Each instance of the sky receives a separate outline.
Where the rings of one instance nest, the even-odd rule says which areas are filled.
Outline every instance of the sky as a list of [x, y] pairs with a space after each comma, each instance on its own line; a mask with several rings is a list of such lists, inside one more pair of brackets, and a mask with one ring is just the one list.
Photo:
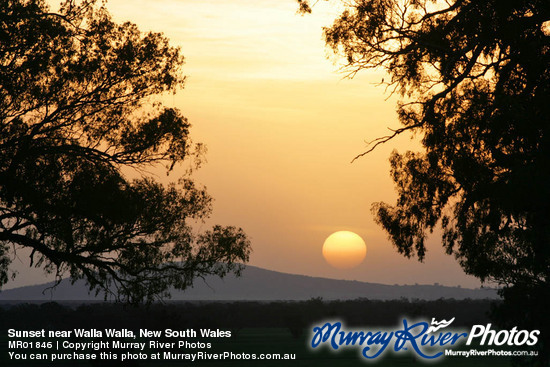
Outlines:
[[[353, 163], [352, 159], [365, 150], [366, 142], [387, 134], [388, 128], [399, 127], [396, 112], [397, 98], [378, 85], [384, 76], [383, 70], [362, 71], [350, 80], [342, 68], [343, 62], [325, 47], [321, 27], [329, 26], [339, 11], [333, 2], [317, 2], [312, 15], [298, 16], [296, 0], [108, 0], [107, 7], [116, 21], [133, 21], [143, 31], [163, 32], [175, 46], [180, 46], [186, 61], [184, 71], [187, 76], [185, 89], [163, 99], [167, 105], [179, 108], [192, 124], [191, 138], [208, 146], [207, 163], [193, 175], [196, 181], [205, 185], [214, 199], [214, 211], [210, 220], [202, 226], [206, 230], [211, 224], [234, 225], [244, 228], [252, 243], [251, 265], [288, 273], [389, 284], [440, 284], [453, 286], [478, 287], [480, 281], [464, 274], [453, 257], [445, 255], [437, 235], [429, 237], [427, 258], [424, 263], [405, 258], [394, 249], [382, 228], [375, 224], [370, 208], [372, 203], [382, 201], [393, 203], [396, 196], [389, 174], [389, 155], [394, 150], [420, 149], [412, 136], [400, 136]], [[368, 247], [364, 262], [352, 269], [336, 269], [327, 264], [322, 255], [323, 242], [331, 233], [342, 230], [352, 231], [360, 235]], [[20, 274], [7, 288], [45, 281], [40, 271], [28, 271], [26, 258], [22, 256], [14, 262]], [[168, 179], [176, 181], [183, 168], [175, 170]]]

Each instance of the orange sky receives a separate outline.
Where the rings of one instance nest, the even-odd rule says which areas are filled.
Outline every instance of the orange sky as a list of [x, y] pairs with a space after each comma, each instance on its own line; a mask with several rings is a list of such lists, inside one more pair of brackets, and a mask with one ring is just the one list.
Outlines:
[[[194, 176], [206, 186], [215, 200], [211, 223], [242, 226], [252, 240], [253, 248], [250, 264], [283, 272], [392, 284], [435, 283], [473, 287], [480, 286], [476, 279], [464, 275], [454, 259], [444, 254], [437, 237], [430, 238], [426, 263], [405, 259], [394, 250], [380, 227], [374, 224], [370, 209], [372, 201], [394, 201], [395, 195], [389, 175], [388, 156], [393, 149], [404, 150], [416, 146], [410, 137], [399, 137], [350, 165], [351, 158], [364, 150], [365, 142], [387, 133], [387, 127], [398, 127], [395, 111], [397, 99], [389, 98], [383, 87], [377, 87], [383, 76], [382, 72], [363, 72], [351, 80], [345, 79], [338, 62], [325, 47], [322, 38], [322, 26], [328, 25], [338, 11], [324, 2], [319, 2], [311, 15], [303, 17], [296, 14], [297, 6], [294, 0], [109, 0], [107, 6], [117, 21], [130, 20], [144, 30], [163, 31], [175, 45], [180, 45], [186, 58], [185, 72], [189, 79], [184, 90], [165, 99], [167, 104], [180, 108], [193, 125], [191, 138], [208, 146], [207, 162]], [[351, 270], [334, 269], [324, 261], [321, 250], [326, 237], [337, 230], [351, 230], [361, 235], [368, 247], [367, 257], [361, 265]], [[36, 282], [35, 273], [22, 270], [17, 281], [7, 287]], [[177, 170], [169, 178], [177, 180]]]

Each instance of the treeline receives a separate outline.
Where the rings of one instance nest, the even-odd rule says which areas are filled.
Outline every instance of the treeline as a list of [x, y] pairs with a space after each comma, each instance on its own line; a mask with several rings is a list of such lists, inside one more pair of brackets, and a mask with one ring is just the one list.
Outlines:
[[21, 330], [43, 328], [51, 330], [69, 330], [75, 328], [101, 328], [156, 329], [219, 328], [236, 330], [244, 328], [289, 328], [293, 334], [300, 334], [301, 330], [326, 320], [340, 320], [350, 326], [397, 326], [404, 316], [410, 320], [435, 318], [438, 320], [456, 318], [453, 326], [467, 326], [489, 322], [489, 315], [496, 302], [492, 300], [455, 300], [443, 299], [434, 301], [404, 300], [381, 301], [362, 299], [347, 301], [324, 301], [320, 299], [312, 299], [307, 301], [293, 302], [278, 301], [274, 302], [172, 302], [139, 307], [109, 303], [96, 303], [76, 305], [55, 302], [38, 304], [26, 303], [0, 306], [0, 329], [5, 330], [12, 328]]

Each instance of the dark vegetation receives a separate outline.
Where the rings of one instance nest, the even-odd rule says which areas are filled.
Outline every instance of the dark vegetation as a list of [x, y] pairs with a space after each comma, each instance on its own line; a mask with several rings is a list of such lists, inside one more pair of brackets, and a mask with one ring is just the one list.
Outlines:
[[[11, 366], [24, 366], [21, 362], [6, 360], [6, 332], [8, 328], [35, 330], [43, 328], [48, 330], [99, 329], [111, 328], [120, 329], [179, 330], [212, 328], [231, 331], [232, 337], [227, 340], [213, 339], [213, 351], [221, 352], [276, 353], [296, 353], [297, 359], [293, 361], [199, 361], [197, 365], [228, 366], [365, 366], [357, 350], [353, 349], [333, 353], [325, 349], [312, 351], [308, 348], [311, 328], [331, 320], [341, 320], [346, 326], [368, 329], [380, 327], [395, 328], [402, 326], [402, 317], [412, 320], [450, 319], [456, 317], [452, 327], [468, 329], [475, 324], [485, 324], [490, 322], [488, 316], [496, 302], [489, 300], [464, 300], [410, 301], [406, 300], [376, 301], [361, 299], [350, 301], [325, 301], [318, 299], [298, 302], [174, 302], [137, 307], [111, 303], [96, 303], [86, 304], [56, 303], [3, 305], [0, 309], [0, 333], [4, 346], [0, 345], [0, 362], [4, 361]], [[384, 366], [414, 366], [423, 364], [407, 353], [397, 355], [388, 353], [377, 365]], [[102, 360], [95, 365], [104, 366], [180, 366], [182, 361], [162, 361], [156, 364], [152, 361], [123, 363]], [[510, 366], [509, 358], [468, 358], [468, 367]], [[445, 358], [438, 366], [464, 366], [464, 358]], [[58, 365], [76, 365], [69, 361]], [[173, 352], [182, 353], [186, 349], [180, 349]], [[77, 365], [90, 366], [88, 362]], [[41, 366], [49, 363], [36, 363]]]
[[326, 320], [338, 319], [350, 326], [398, 326], [403, 316], [410, 319], [423, 318], [449, 319], [457, 317], [452, 326], [461, 326], [470, 327], [475, 324], [488, 322], [488, 315], [496, 301], [488, 300], [460, 300], [414, 301], [402, 300], [378, 301], [363, 299], [348, 301], [324, 301], [320, 299], [312, 299], [307, 301], [291, 302], [174, 302], [138, 307], [109, 303], [96, 303], [77, 305], [54, 303], [5, 305], [0, 308], [0, 330], [16, 328], [33, 330], [43, 328], [70, 330], [77, 328], [127, 328], [132, 329], [147, 328], [153, 330], [199, 328], [225, 328], [237, 331], [243, 328], [286, 328], [298, 336], [307, 328], [316, 323]]

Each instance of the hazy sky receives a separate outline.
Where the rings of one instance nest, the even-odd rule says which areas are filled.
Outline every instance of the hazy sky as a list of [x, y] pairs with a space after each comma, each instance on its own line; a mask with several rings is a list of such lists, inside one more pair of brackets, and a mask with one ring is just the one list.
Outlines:
[[[252, 240], [253, 248], [250, 264], [283, 272], [392, 284], [435, 283], [473, 287], [480, 285], [477, 280], [464, 274], [453, 258], [444, 254], [437, 236], [430, 238], [426, 263], [405, 259], [394, 250], [382, 229], [373, 222], [370, 206], [375, 201], [394, 201], [395, 195], [389, 172], [388, 158], [392, 150], [414, 149], [416, 145], [408, 136], [393, 140], [367, 156], [351, 164], [351, 159], [364, 150], [365, 142], [386, 134], [387, 128], [398, 126], [395, 110], [397, 101], [377, 85], [384, 73], [372, 71], [360, 73], [352, 80], [346, 79], [338, 60], [326, 49], [322, 37], [322, 27], [330, 24], [338, 10], [320, 1], [311, 16], [296, 15], [297, 6], [294, 0], [108, 0], [107, 7], [117, 21], [131, 20], [143, 30], [161, 31], [166, 34], [174, 45], [180, 46], [186, 58], [185, 73], [189, 78], [184, 90], [166, 99], [167, 104], [180, 108], [193, 125], [191, 134], [194, 141], [205, 143], [208, 147], [207, 162], [194, 176], [214, 198], [214, 213], [210, 222], [243, 227]], [[341, 270], [330, 267], [322, 257], [321, 248], [326, 237], [338, 230], [354, 231], [365, 239], [368, 249], [365, 261], [355, 269]], [[36, 273], [20, 270], [19, 280], [6, 287], [37, 282]], [[169, 177], [177, 180], [177, 171]]]

